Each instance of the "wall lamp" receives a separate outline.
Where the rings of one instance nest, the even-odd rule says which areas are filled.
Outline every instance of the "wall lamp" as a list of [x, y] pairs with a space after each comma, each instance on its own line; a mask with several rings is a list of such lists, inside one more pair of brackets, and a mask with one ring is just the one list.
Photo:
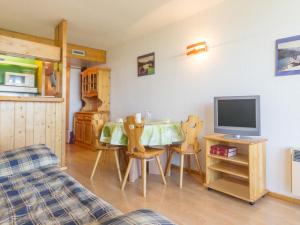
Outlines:
[[206, 42], [204, 41], [202, 42], [200, 42], [187, 46], [186, 51], [186, 55], [195, 55], [201, 53], [207, 52], [208, 51], [208, 47]]

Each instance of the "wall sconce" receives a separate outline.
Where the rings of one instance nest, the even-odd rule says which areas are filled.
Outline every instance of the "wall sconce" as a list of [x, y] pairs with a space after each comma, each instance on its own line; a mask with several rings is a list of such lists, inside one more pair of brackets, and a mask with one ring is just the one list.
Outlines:
[[193, 55], [206, 52], [208, 51], [208, 47], [206, 42], [204, 41], [202, 42], [200, 42], [187, 46], [186, 51], [186, 55]]

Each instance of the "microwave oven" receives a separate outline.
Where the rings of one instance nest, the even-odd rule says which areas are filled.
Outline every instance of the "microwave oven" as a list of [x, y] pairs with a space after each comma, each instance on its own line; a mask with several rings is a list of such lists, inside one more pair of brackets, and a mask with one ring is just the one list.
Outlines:
[[35, 85], [35, 75], [33, 74], [16, 73], [14, 72], [5, 72], [5, 85], [13, 86], [26, 87], [34, 87]]

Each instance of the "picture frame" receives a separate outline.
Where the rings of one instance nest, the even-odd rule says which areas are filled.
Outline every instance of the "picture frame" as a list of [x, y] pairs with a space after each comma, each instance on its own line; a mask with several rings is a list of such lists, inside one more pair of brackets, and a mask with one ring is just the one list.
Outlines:
[[153, 52], [148, 54], [147, 54], [137, 57], [137, 61], [138, 77], [152, 75], [156, 74], [155, 73], [155, 53]]
[[294, 36], [280, 39], [276, 40], [276, 68], [275, 72], [276, 76], [277, 76], [300, 75], [300, 35], [296, 35], [298, 36]]

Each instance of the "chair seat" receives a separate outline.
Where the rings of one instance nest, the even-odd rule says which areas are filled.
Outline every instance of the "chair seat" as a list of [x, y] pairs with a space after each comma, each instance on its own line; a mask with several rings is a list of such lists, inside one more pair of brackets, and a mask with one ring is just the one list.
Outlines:
[[99, 151], [102, 150], [102, 151], [107, 150], [109, 150], [114, 151], [114, 150], [116, 151], [121, 149], [121, 148], [120, 146], [106, 145], [102, 144], [97, 146], [96, 147], [95, 149]]
[[198, 149], [194, 150], [192, 145], [189, 145], [187, 149], [186, 150], [182, 150], [181, 147], [181, 145], [174, 145], [170, 147], [170, 150], [172, 150], [180, 154], [195, 154], [200, 152], [201, 150], [202, 149]]
[[129, 156], [135, 158], [146, 158], [144, 159], [152, 158], [158, 155], [162, 155], [160, 154], [164, 153], [165, 149], [161, 149], [155, 148], [147, 147], [145, 152], [140, 152], [128, 153]]

